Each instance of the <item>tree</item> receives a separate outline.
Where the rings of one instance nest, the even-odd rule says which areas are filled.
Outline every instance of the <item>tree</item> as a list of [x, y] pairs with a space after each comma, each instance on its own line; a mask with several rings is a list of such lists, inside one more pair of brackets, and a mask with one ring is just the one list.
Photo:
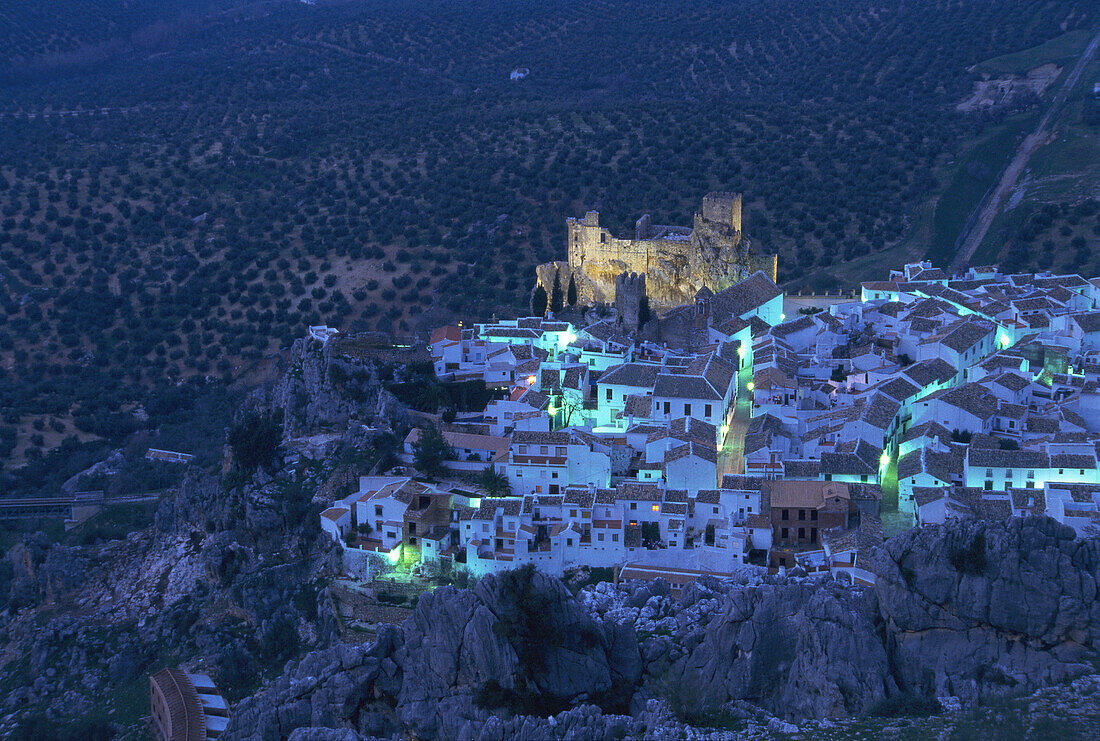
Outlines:
[[575, 281], [573, 274], [571, 273], [570, 275], [566, 298], [567, 304], [572, 307], [576, 305], [578, 299]]
[[559, 276], [556, 273], [550, 296], [550, 308], [553, 313], [557, 314], [563, 309], [563, 295]]
[[583, 398], [577, 397], [568, 394], [564, 394], [555, 399], [555, 404], [561, 415], [561, 427], [568, 427], [574, 424], [574, 414], [583, 414], [584, 404]]
[[548, 303], [547, 295], [545, 290], [540, 283], [536, 286], [531, 299], [531, 309], [534, 316], [541, 317], [545, 315]]
[[233, 453], [233, 459], [237, 468], [246, 473], [250, 473], [259, 468], [270, 469], [282, 439], [282, 416], [281, 409], [273, 412], [248, 412], [228, 431], [227, 441]]
[[511, 493], [511, 486], [506, 476], [498, 471], [491, 464], [484, 469], [480, 473], [477, 480], [477, 487], [488, 497], [495, 497], [506, 496]]
[[416, 468], [425, 473], [434, 476], [442, 471], [444, 461], [454, 459], [455, 452], [438, 428], [433, 425], [422, 429], [418, 440], [413, 444], [414, 464]]

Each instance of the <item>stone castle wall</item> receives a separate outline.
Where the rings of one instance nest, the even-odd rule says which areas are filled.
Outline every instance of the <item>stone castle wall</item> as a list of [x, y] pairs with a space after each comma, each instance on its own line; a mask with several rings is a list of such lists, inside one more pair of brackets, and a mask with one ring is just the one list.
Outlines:
[[714, 192], [704, 196], [701, 210], [699, 215], [705, 220], [730, 226], [736, 232], [742, 232], [742, 195], [725, 192]]
[[630, 273], [625, 272], [615, 277], [615, 289], [614, 304], [616, 312], [616, 321], [623, 330], [631, 333], [637, 331], [639, 327], [638, 322], [642, 301], [646, 296], [646, 274]]
[[624, 273], [646, 274], [650, 302], [656, 310], [689, 303], [703, 285], [715, 291], [722, 290], [760, 268], [775, 280], [777, 264], [775, 256], [759, 258], [751, 254], [748, 242], [742, 237], [742, 199], [740, 194], [713, 192], [705, 196], [691, 228], [652, 224], [648, 213], [636, 221], [633, 239], [616, 237], [599, 224], [599, 213], [591, 210], [582, 218], [567, 218], [568, 260], [564, 271], [560, 262], [539, 266], [538, 281], [549, 291], [555, 273], [564, 286], [572, 276], [577, 287], [579, 301], [585, 304], [612, 303], [615, 298], [615, 278]]

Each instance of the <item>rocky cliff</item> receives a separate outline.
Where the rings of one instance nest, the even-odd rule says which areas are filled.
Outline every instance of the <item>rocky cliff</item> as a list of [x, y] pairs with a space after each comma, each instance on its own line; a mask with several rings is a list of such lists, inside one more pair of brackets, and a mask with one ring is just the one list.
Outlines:
[[328, 645], [332, 634], [332, 616], [325, 612], [324, 585], [339, 563], [329, 541], [318, 537], [317, 506], [310, 501], [319, 481], [296, 478], [289, 473], [260, 474], [231, 489], [206, 472], [192, 470], [177, 490], [160, 503], [153, 527], [131, 533], [126, 539], [75, 546], [50, 543], [42, 533], [29, 535], [8, 552], [7, 610], [1, 612], [0, 697], [5, 717], [0, 720], [0, 737], [11, 730], [10, 722], [24, 722], [23, 712], [59, 719], [107, 715], [106, 698], [144, 697], [146, 675], [164, 666], [197, 661], [233, 696], [255, 685], [264, 667], [285, 662], [306, 647]]
[[370, 425], [379, 420], [390, 422], [400, 413], [399, 405], [391, 394], [384, 390], [380, 377], [384, 371], [372, 356], [370, 338], [354, 335], [337, 335], [326, 342], [307, 337], [297, 339], [291, 347], [286, 370], [274, 389], [271, 405], [282, 410], [286, 436], [294, 437], [321, 429], [346, 429], [350, 423], [358, 422]]
[[963, 705], [1085, 675], [1097, 658], [1100, 621], [1096, 600], [1100, 553], [1097, 542], [1074, 540], [1072, 531], [1044, 518], [1003, 523], [958, 523], [912, 531], [889, 541], [881, 552], [875, 589], [848, 588], [831, 581], [756, 579], [744, 584], [701, 583], [686, 589], [680, 600], [672, 600], [664, 583], [620, 587], [602, 584], [573, 596], [557, 581], [526, 571], [485, 579], [472, 591], [440, 589], [423, 598], [405, 625], [385, 631], [370, 647], [338, 646], [307, 656], [275, 684], [237, 706], [225, 739], [350, 739], [397, 734], [426, 738], [676, 738], [685, 735], [685, 724], [727, 717], [782, 729], [786, 720], [847, 718], [864, 714], [886, 699], [912, 695], [944, 698], [948, 704]]
[[1096, 539], [1076, 540], [1074, 530], [1046, 518], [1011, 521], [1003, 526], [974, 521], [957, 523], [944, 527], [915, 530], [887, 542], [880, 555], [876, 593], [894, 673], [900, 685], [912, 693], [956, 696], [968, 701], [1015, 690], [1064, 681], [1088, 671], [1100, 648], [1100, 604], [1097, 591], [1100, 580], [1100, 548]]

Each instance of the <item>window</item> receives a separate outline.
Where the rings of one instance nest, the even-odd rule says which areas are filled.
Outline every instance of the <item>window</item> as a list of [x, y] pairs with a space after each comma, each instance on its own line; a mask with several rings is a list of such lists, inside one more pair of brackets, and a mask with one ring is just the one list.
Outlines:
[[861, 475], [861, 481], [862, 483], [866, 483], [868, 479], [867, 475]]
[[705, 407], [705, 416], [709, 418], [712, 414], [712, 405], [710, 404], [706, 404]]
[[606, 391], [606, 399], [607, 401], [611, 401], [613, 396], [613, 391], [611, 388], [607, 388]]
[[383, 514], [383, 509], [381, 505], [376, 505], [375, 508], [375, 516], [380, 518]]
[[824, 480], [829, 481], [833, 480], [832, 479], [832, 475], [831, 473], [827, 473], [825, 474], [824, 475]]
[[665, 401], [667, 402], [664, 402], [664, 414], [666, 415], [670, 414], [670, 402]]
[[817, 528], [810, 528], [810, 539], [811, 543], [817, 543]]
[[548, 446], [540, 446], [540, 447], [539, 451], [540, 455], [547, 455], [548, 453]]
[[612, 541], [614, 542], [618, 542], [618, 535], [617, 533], [613, 533], [612, 536]]
[[1035, 471], [1033, 470], [1029, 470], [1027, 474], [1027, 478], [1030, 479], [1034, 479], [1035, 477]]
[[750, 515], [753, 511], [753, 508], [751, 505], [747, 507], [747, 511]]
[[597, 540], [601, 542], [604, 541], [604, 534], [602, 533], [598, 533], [597, 538]]
[[636, 510], [637, 508], [637, 503], [635, 502], [631, 502], [630, 505], [630, 509], [632, 510]]
[[690, 416], [691, 414], [691, 405], [686, 403], [684, 405], [684, 415], [686, 416]]
[[417, 530], [416, 522], [409, 522], [408, 524], [409, 532], [410, 534], [414, 534], [418, 531]]
[[574, 519], [577, 515], [577, 510], [575, 509], [571, 509], [570, 512], [570, 517], [574, 517]]
[[488, 530], [488, 524], [483, 522], [481, 526], [482, 532], [487, 532]]
[[789, 534], [788, 528], [783, 527], [785, 528], [781, 528], [781, 539], [787, 539], [788, 537], [788, 532]]
[[558, 472], [556, 471], [552, 471], [551, 474], [551, 478], [556, 479], [558, 478]]
[[652, 511], [656, 513], [657, 512], [659, 512], [660, 508], [658, 504], [653, 504], [651, 507]]
[[395, 531], [387, 531], [386, 533], [387, 537], [392, 538], [396, 537], [396, 535]]
[[799, 509], [798, 512], [798, 520], [803, 521], [806, 519], [806, 510], [804, 509]]
[[555, 448], [555, 453], [556, 457], [566, 457], [567, 453], [566, 447], [563, 446]]
[[993, 476], [993, 471], [991, 468], [987, 468], [985, 474], [986, 478], [992, 478]]
[[790, 519], [789, 518], [789, 510], [787, 509], [783, 509], [781, 515], [781, 519], [785, 521]]
[[569, 538], [567, 540], [567, 546], [572, 546], [573, 544], [573, 539]]
[[536, 485], [535, 488], [534, 487], [536, 493], [541, 493], [542, 490], [541, 485]]
[[713, 509], [713, 514], [718, 514], [719, 510], [720, 509], [716, 506], [715, 506], [711, 509]]
[[519, 448], [518, 452], [521, 454], [526, 454], [527, 452], [527, 446], [525, 445], [520, 445]]
[[816, 509], [810, 511], [811, 519], [811, 521], [817, 521], [818, 517], [818, 512]]
[[803, 540], [801, 539], [805, 539], [805, 528], [801, 527], [799, 528], [798, 529], [798, 539]]

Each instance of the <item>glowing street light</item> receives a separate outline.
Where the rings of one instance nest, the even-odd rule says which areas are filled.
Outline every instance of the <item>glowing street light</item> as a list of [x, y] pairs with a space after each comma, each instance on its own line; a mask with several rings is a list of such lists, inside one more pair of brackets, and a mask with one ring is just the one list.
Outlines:
[[753, 391], [755, 386], [754, 382], [749, 381], [746, 385], [747, 390], [751, 392]]
[[1002, 332], [1000, 336], [1000, 343], [1003, 348], [1007, 348], [1011, 344], [1010, 339], [1007, 333]]
[[536, 377], [535, 375], [531, 375], [527, 377], [526, 381], [529, 386], [533, 386], [536, 381]]
[[880, 465], [885, 466], [889, 464], [891, 460], [891, 456], [889, 452], [884, 451], [880, 457]]

